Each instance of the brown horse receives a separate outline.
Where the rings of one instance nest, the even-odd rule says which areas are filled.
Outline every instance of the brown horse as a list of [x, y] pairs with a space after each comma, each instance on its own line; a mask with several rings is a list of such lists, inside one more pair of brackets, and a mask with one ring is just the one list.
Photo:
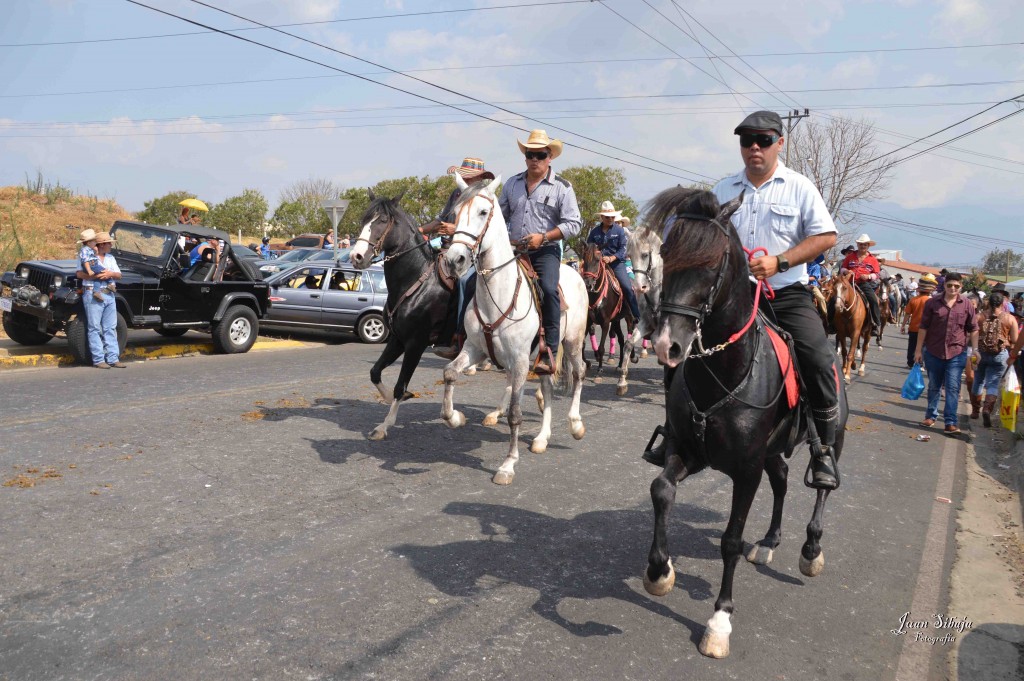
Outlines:
[[[598, 366], [594, 380], [598, 380], [604, 364], [604, 352], [609, 331], [618, 342], [619, 350], [619, 368], [620, 378], [617, 388], [617, 395], [622, 396], [628, 392], [626, 377], [628, 370], [625, 366], [625, 351], [626, 347], [620, 321], [625, 320], [627, 337], [632, 335], [637, 322], [626, 304], [616, 276], [604, 263], [600, 247], [595, 244], [588, 244], [584, 252], [580, 271], [587, 289], [590, 303], [588, 323], [598, 325], [601, 330], [601, 337], [595, 353]], [[630, 356], [632, 361], [637, 361], [635, 357]]]
[[[858, 339], [861, 341], [860, 358], [857, 374], [864, 377], [867, 350], [871, 336], [872, 324], [866, 305], [854, 282], [853, 273], [848, 272], [835, 278], [835, 307], [834, 324], [836, 331], [836, 341], [841, 347], [843, 362], [843, 374], [846, 384], [850, 383], [852, 366], [854, 362]], [[848, 349], [846, 340], [850, 341]]]

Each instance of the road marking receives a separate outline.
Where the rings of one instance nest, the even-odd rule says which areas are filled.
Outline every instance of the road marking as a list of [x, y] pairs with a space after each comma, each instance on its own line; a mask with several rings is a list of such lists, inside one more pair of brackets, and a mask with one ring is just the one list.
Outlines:
[[[934, 615], [941, 612], [940, 586], [943, 582], [944, 559], [947, 549], [950, 523], [954, 505], [933, 500], [931, 515], [925, 537], [921, 563], [911, 605], [911, 613], [918, 619], [933, 619]], [[898, 664], [895, 681], [915, 681], [928, 678], [932, 654], [940, 652], [945, 655], [946, 648], [915, 640], [911, 634], [905, 634]], [[962, 442], [959, 438], [948, 437], [944, 445], [934, 497], [953, 498], [953, 488], [957, 449]], [[900, 616], [894, 613], [894, 622]]]

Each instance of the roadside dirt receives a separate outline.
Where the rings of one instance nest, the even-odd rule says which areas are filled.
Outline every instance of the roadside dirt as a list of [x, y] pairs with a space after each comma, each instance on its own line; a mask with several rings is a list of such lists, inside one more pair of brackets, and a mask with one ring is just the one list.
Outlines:
[[950, 603], [948, 616], [970, 620], [970, 628], [958, 634], [949, 659], [949, 678], [966, 681], [1024, 679], [1024, 549], [1020, 499], [1011, 482], [1014, 473], [1024, 461], [1024, 454], [1013, 448], [1013, 434], [1000, 428], [984, 429], [972, 422], [975, 435], [973, 446], [967, 446], [966, 489], [963, 507], [958, 514], [956, 535], [957, 551], [950, 582]]

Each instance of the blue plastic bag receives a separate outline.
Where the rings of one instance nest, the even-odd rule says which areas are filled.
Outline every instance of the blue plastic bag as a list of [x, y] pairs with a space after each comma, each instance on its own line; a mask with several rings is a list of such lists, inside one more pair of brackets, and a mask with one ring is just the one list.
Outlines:
[[920, 364], [914, 364], [908, 376], [903, 385], [901, 394], [904, 399], [911, 400], [917, 400], [922, 394], [925, 387], [922, 370]]

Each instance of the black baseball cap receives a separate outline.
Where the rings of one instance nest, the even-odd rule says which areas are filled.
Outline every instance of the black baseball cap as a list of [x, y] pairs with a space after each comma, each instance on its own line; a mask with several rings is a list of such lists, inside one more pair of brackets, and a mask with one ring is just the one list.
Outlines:
[[739, 135], [742, 130], [771, 130], [777, 132], [778, 135], [783, 136], [783, 127], [781, 118], [777, 113], [770, 111], [762, 110], [748, 115], [734, 131], [734, 134]]

